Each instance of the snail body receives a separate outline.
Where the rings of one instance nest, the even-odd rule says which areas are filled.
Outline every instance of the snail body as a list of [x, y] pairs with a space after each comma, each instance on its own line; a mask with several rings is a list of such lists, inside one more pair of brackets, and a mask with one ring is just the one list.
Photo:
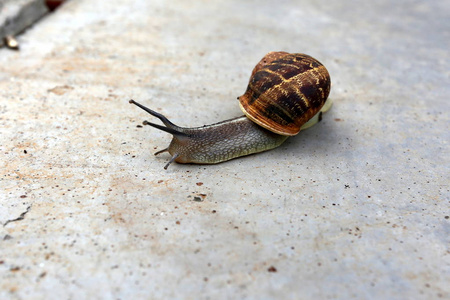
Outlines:
[[174, 161], [181, 163], [214, 164], [242, 156], [269, 150], [279, 146], [290, 136], [295, 135], [301, 130], [311, 126], [319, 121], [322, 113], [329, 109], [332, 101], [327, 100], [330, 89], [330, 77], [325, 67], [315, 59], [305, 54], [291, 54], [284, 52], [270, 52], [257, 64], [253, 71], [246, 91], [242, 96], [238, 97], [241, 109], [246, 114], [244, 116], [201, 127], [187, 128], [175, 125], [164, 116], [132, 100], [129, 101], [161, 120], [164, 126], [145, 121], [144, 125], [149, 125], [172, 134], [173, 138], [168, 147], [155, 153], [155, 155], [168, 151], [172, 156], [171, 160], [164, 166], [165, 170]]

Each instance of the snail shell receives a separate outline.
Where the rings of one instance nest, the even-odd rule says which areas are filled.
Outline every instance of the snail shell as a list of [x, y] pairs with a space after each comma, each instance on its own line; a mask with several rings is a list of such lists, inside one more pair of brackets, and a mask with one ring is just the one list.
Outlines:
[[329, 74], [325, 67], [318, 61], [310, 56], [303, 54], [291, 54], [284, 52], [269, 52], [256, 66], [253, 71], [245, 94], [238, 98], [241, 109], [249, 119], [261, 126], [277, 134], [292, 136], [297, 134], [302, 126], [321, 109], [329, 95], [331, 82]]

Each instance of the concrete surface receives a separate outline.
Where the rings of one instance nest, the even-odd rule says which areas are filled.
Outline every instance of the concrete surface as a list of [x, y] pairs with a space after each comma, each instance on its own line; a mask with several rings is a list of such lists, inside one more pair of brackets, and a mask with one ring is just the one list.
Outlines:
[[[81, 0], [67, 3], [18, 38], [22, 49], [17, 52], [0, 49], [0, 224], [0, 299], [450, 299], [449, 289], [449, 85], [450, 55], [448, 1], [281, 1], [99, 1]], [[332, 77], [334, 106], [321, 123], [291, 139], [276, 150], [212, 166], [172, 164], [166, 172], [163, 168], [169, 156], [154, 157], [152, 153], [167, 146], [171, 136], [148, 127], [136, 127], [149, 115], [127, 103], [131, 97], [163, 113], [179, 125], [198, 126], [241, 115], [235, 99], [244, 92], [251, 69], [266, 52], [273, 50], [308, 53], [326, 65]]]

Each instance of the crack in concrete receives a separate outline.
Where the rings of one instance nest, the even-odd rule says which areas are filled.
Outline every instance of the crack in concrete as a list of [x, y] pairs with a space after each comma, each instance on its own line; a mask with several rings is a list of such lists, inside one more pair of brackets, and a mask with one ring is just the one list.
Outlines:
[[24, 212], [20, 214], [20, 216], [14, 219], [7, 220], [3, 225], [4, 228], [7, 224], [8, 224], [12, 222], [14, 222], [19, 221], [24, 219], [26, 214], [30, 211], [32, 206], [30, 205], [29, 205]]

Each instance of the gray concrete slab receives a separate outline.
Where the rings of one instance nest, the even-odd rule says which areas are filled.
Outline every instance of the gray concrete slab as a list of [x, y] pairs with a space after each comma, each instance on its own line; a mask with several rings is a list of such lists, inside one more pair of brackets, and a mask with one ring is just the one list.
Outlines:
[[[143, 299], [449, 299], [449, 84], [448, 2], [384, 1], [373, 2], [347, 1], [226, 1], [70, 1], [20, 37], [21, 51], [15, 52], [0, 49], [0, 251], [0, 299], [46, 298]], [[241, 115], [235, 98], [244, 92], [251, 69], [266, 52], [277, 50], [308, 53], [320, 60], [331, 71], [333, 107], [320, 123], [292, 138], [276, 150], [210, 166], [173, 164], [166, 172], [163, 168], [169, 156], [154, 157], [152, 153], [169, 145], [170, 135], [137, 125], [150, 116], [127, 103], [131, 97], [167, 115], [174, 122], [184, 126], [199, 126]]]

